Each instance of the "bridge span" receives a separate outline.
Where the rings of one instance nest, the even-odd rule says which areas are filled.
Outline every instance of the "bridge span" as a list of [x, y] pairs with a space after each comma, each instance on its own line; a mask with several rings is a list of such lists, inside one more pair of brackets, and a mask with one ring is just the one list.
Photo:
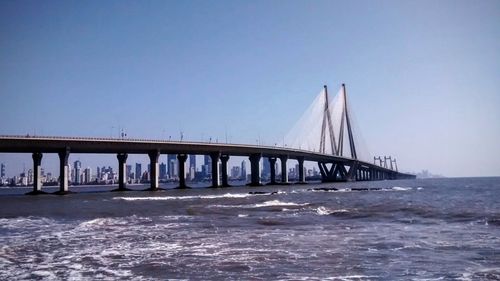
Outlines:
[[[250, 185], [256, 186], [261, 185], [260, 172], [260, 163], [262, 156], [270, 160], [271, 184], [276, 184], [276, 177], [275, 164], [277, 159], [281, 159], [281, 183], [288, 183], [287, 166], [287, 159], [293, 159], [299, 162], [299, 182], [305, 184], [304, 161], [317, 162], [323, 182], [348, 181], [382, 180], [415, 178], [415, 176], [356, 159], [347, 157], [284, 147], [240, 144], [212, 143], [201, 142], [152, 140], [72, 137], [11, 136], [0, 136], [0, 153], [31, 153], [33, 160], [33, 194], [42, 193], [41, 172], [41, 164], [44, 153], [57, 153], [60, 161], [59, 194], [69, 193], [68, 180], [68, 158], [71, 153], [110, 154], [116, 154], [119, 166], [118, 190], [127, 190], [125, 169], [128, 154], [148, 154], [151, 167], [150, 186], [149, 190], [159, 190], [159, 166], [158, 161], [160, 154], [177, 154], [178, 162], [179, 188], [188, 188], [185, 179], [185, 163], [188, 155], [210, 155], [212, 162], [212, 187], [229, 187], [228, 181], [227, 164], [230, 156], [240, 156], [249, 157], [251, 177]], [[219, 160], [222, 164], [219, 170]]]

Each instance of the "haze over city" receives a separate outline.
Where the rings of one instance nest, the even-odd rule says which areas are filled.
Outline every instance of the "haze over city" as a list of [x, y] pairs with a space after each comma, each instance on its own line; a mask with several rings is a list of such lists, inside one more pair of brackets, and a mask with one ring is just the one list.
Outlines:
[[[1, 1], [0, 6], [0, 97], [2, 105], [0, 135], [35, 135], [117, 137], [124, 131], [127, 138], [178, 139], [190, 140], [273, 145], [280, 142], [326, 83], [334, 95], [345, 82], [358, 129], [372, 156], [393, 155], [402, 171], [418, 172], [424, 169], [447, 176], [498, 176], [500, 163], [500, 109], [500, 79], [499, 1], [417, 1], [350, 2], [318, 1], [289, 1], [285, 6], [276, 1], [233, 1], [147, 2], [118, 1], [69, 3], [62, 1]], [[0, 155], [0, 163], [6, 163], [10, 177], [32, 165], [30, 154], [4, 154]], [[116, 155], [80, 155], [70, 155], [70, 162], [80, 160], [85, 167], [116, 166]], [[57, 173], [57, 155], [44, 154], [43, 164], [46, 170]], [[147, 163], [147, 155], [131, 156], [128, 161]], [[231, 165], [237, 165], [242, 159], [235, 159]]]

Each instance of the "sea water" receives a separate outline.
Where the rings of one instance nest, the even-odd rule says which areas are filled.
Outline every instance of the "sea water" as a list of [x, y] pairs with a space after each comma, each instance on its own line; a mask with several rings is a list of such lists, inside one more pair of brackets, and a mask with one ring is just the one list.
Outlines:
[[37, 280], [161, 280], [172, 279], [205, 280], [237, 279], [250, 280], [500, 280], [500, 178], [458, 178], [452, 179], [414, 180], [224, 188], [156, 191], [86, 192], [93, 188], [78, 187], [80, 193], [63, 196], [49, 195], [25, 196], [0, 194], [0, 280], [32, 279]]

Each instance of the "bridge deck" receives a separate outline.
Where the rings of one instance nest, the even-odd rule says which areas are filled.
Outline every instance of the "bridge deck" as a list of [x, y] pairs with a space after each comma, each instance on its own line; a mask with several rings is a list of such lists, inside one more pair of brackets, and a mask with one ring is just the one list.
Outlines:
[[[241, 144], [213, 143], [186, 141], [176, 141], [133, 139], [96, 138], [78, 137], [59, 137], [37, 136], [0, 136], [0, 152], [9, 153], [32, 153], [36, 152], [45, 153], [57, 153], [69, 147], [71, 153], [78, 153], [113, 154], [118, 153], [141, 154], [146, 154], [152, 151], [158, 151], [163, 154], [194, 154], [201, 155], [213, 153], [219, 153], [234, 156], [249, 156], [258, 154], [264, 157], [277, 157], [286, 156], [290, 159], [295, 159], [302, 158], [306, 161], [322, 162], [327, 163], [351, 163], [354, 161], [363, 167], [394, 173], [395, 171], [367, 162], [344, 157], [324, 154], [298, 149], [284, 147]], [[411, 176], [410, 174], [399, 173], [398, 174]]]

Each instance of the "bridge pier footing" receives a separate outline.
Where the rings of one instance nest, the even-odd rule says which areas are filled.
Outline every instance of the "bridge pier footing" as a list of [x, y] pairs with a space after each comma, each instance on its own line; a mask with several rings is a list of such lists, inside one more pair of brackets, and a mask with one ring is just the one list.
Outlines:
[[59, 171], [60, 169], [59, 178], [59, 190], [54, 194], [62, 195], [70, 193], [68, 187], [69, 174], [68, 172], [69, 168], [68, 165], [68, 161], [70, 153], [70, 149], [66, 148], [58, 153], [60, 164]]
[[128, 153], [118, 153], [117, 155], [119, 172], [118, 181], [118, 188], [112, 191], [126, 191], [130, 190], [126, 187], [126, 180], [127, 182], [125, 170], [126, 172], [126, 161], [128, 157]]
[[211, 176], [212, 180], [212, 184], [211, 186], [212, 188], [216, 188], [220, 187], [220, 179], [219, 164], [220, 154], [219, 152], [215, 152], [210, 154], [211, 162], [211, 171], [212, 175]]
[[269, 157], [268, 160], [270, 164], [270, 185], [275, 185], [277, 184], [276, 179], [276, 162], [277, 158], [273, 157]]
[[159, 172], [159, 167], [158, 160], [160, 155], [160, 151], [158, 150], [153, 150], [148, 153], [148, 154], [150, 161], [150, 188], [146, 189], [148, 191], [155, 191], [159, 189], [159, 178], [158, 180]]
[[229, 158], [230, 158], [229, 155], [221, 155], [220, 160], [221, 158], [221, 173], [222, 183], [222, 187], [229, 187], [228, 178], [227, 166]]
[[305, 184], [307, 183], [305, 179], [304, 166], [304, 157], [299, 157], [297, 158], [299, 171], [298, 170], [299, 176], [298, 183], [301, 184]]
[[177, 155], [178, 163], [178, 168], [179, 186], [178, 185], [177, 189], [185, 189], [190, 188], [186, 185], [185, 170], [185, 163], [187, 159], [187, 155], [185, 154], [179, 154]]
[[260, 160], [262, 156], [261, 154], [253, 154], [248, 158], [250, 159], [251, 169], [251, 181], [249, 185], [252, 186], [261, 186], [260, 174]]
[[288, 156], [280, 156], [281, 168], [281, 184], [288, 184], [288, 173], [287, 164]]
[[42, 191], [41, 174], [41, 163], [43, 155], [42, 153], [36, 152], [32, 154], [33, 164], [33, 189], [32, 191], [27, 193], [29, 195], [45, 194], [47, 193]]

